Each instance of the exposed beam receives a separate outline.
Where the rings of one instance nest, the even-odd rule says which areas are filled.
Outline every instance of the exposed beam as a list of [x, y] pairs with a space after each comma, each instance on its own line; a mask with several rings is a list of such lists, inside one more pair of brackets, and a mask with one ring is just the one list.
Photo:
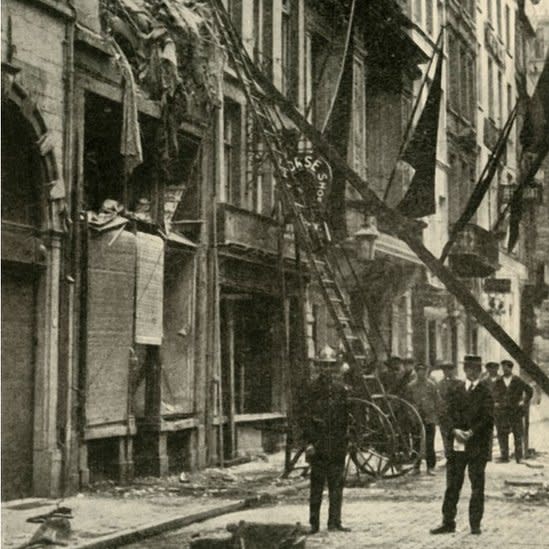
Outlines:
[[417, 224], [386, 205], [368, 186], [366, 182], [353, 170], [330, 143], [324, 139], [318, 130], [312, 126], [263, 74], [254, 64], [249, 65], [256, 80], [262, 87], [268, 100], [275, 102], [281, 110], [327, 159], [332, 165], [343, 173], [347, 180], [360, 194], [364, 200], [369, 213], [383, 217], [400, 239], [407, 243], [418, 257], [458, 300], [471, 315], [488, 331], [517, 362], [520, 366], [540, 387], [549, 396], [549, 378], [543, 371], [519, 346], [507, 333], [482, 307], [468, 290], [423, 244], [415, 235]]

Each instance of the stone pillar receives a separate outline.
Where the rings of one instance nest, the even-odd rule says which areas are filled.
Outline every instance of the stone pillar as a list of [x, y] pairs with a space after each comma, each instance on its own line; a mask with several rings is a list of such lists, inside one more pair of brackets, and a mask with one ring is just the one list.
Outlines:
[[57, 420], [58, 378], [59, 298], [61, 246], [60, 236], [54, 234], [50, 237], [46, 271], [39, 289], [39, 313], [37, 323], [37, 350], [34, 397], [34, 416], [33, 491], [36, 496], [55, 497], [59, 495], [61, 466], [62, 457], [57, 445]]

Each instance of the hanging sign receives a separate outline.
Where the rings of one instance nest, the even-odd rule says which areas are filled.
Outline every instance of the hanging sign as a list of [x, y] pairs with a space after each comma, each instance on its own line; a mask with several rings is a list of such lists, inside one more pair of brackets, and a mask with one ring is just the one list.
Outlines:
[[280, 166], [281, 173], [284, 178], [288, 178], [290, 174], [294, 177], [299, 188], [291, 190], [301, 196], [305, 206], [321, 212], [325, 211], [332, 184], [332, 173], [331, 166], [322, 158], [312, 153], [300, 153], [290, 158]]

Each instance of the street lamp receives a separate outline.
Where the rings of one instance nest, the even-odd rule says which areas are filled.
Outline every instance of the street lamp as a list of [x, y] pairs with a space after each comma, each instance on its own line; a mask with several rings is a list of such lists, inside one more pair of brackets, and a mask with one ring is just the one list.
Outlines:
[[379, 232], [377, 228], [377, 221], [375, 216], [367, 216], [363, 225], [353, 236], [358, 245], [357, 250], [358, 259], [362, 261], [370, 261], [374, 260], [375, 256], [376, 241], [379, 236]]

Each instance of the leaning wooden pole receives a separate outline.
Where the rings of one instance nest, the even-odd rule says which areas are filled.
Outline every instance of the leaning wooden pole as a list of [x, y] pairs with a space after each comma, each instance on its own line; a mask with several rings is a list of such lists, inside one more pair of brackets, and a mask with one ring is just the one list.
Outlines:
[[265, 99], [275, 103], [281, 110], [326, 158], [332, 165], [343, 173], [347, 180], [360, 194], [364, 200], [368, 212], [384, 219], [399, 238], [406, 243], [417, 256], [457, 299], [472, 316], [493, 336], [520, 366], [540, 387], [549, 396], [549, 378], [543, 371], [519, 346], [507, 333], [482, 307], [468, 290], [423, 244], [415, 235], [418, 223], [403, 216], [388, 206], [369, 188], [367, 183], [351, 168], [338, 152], [297, 110], [293, 104], [284, 97], [272, 83], [255, 65], [250, 64], [255, 78], [265, 92]]

